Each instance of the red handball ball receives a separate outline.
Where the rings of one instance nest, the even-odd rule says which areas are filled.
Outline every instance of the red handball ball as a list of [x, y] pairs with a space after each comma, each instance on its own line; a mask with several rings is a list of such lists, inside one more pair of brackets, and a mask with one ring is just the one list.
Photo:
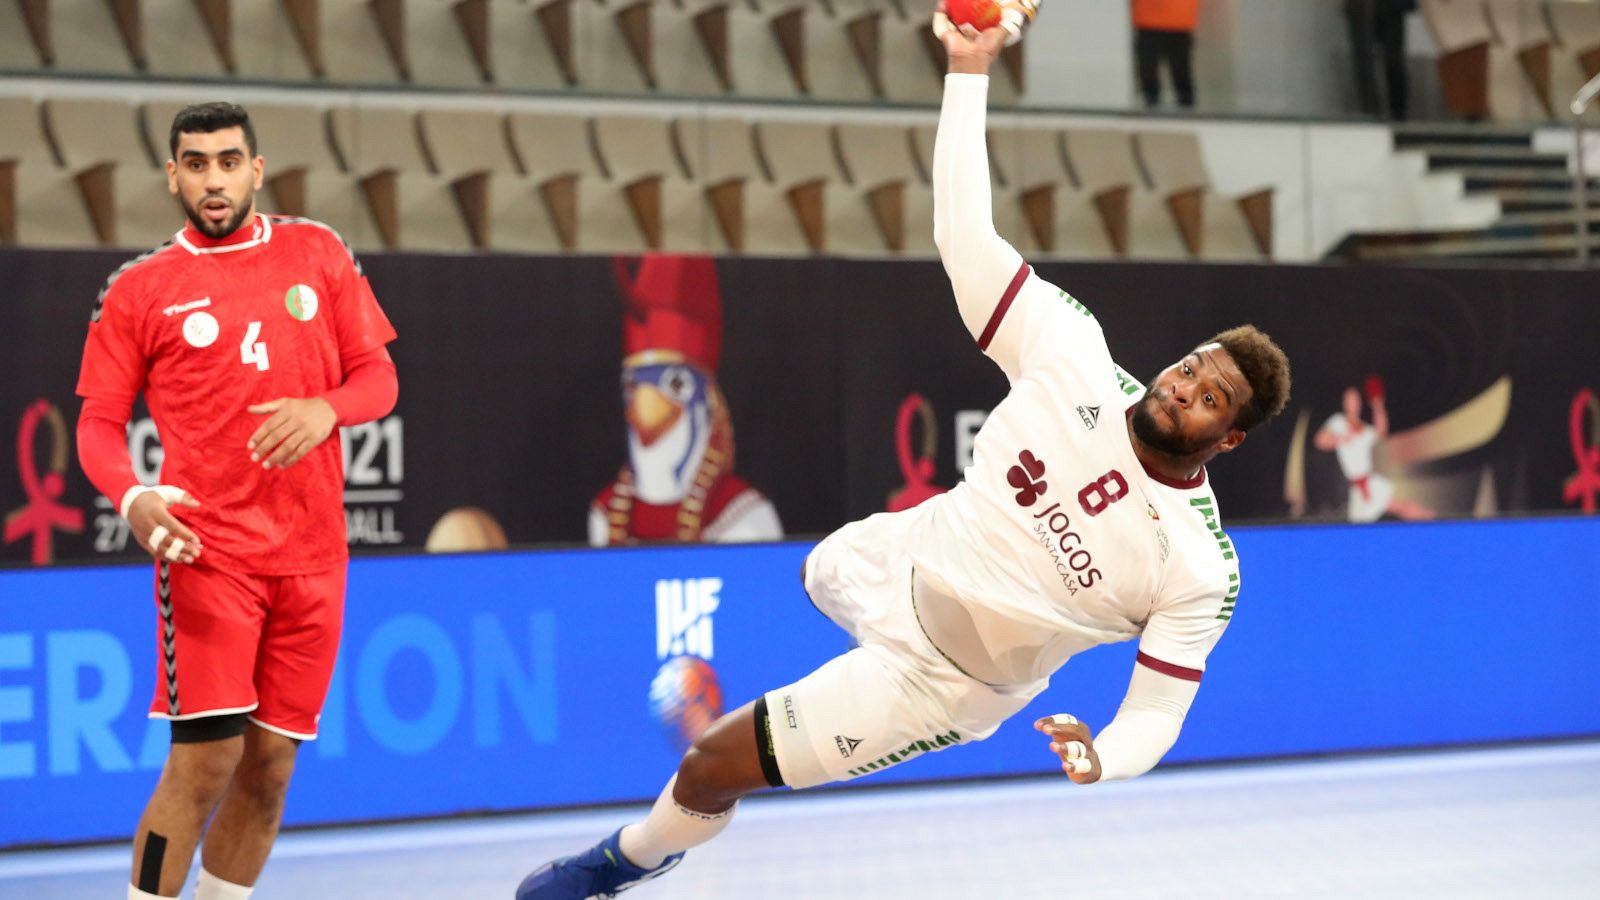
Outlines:
[[980, 32], [1001, 25], [1001, 7], [997, 0], [946, 0], [946, 12], [951, 23], [957, 27], [970, 24]]
[[1368, 401], [1375, 401], [1383, 398], [1385, 394], [1384, 384], [1380, 377], [1376, 375], [1370, 375], [1365, 378], [1363, 389], [1363, 393]]

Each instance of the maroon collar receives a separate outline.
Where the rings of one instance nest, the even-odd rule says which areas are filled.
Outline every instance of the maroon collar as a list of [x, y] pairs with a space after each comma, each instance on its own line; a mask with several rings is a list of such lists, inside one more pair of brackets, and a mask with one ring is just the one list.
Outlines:
[[[1206, 482], [1207, 476], [1205, 466], [1200, 467], [1194, 475], [1188, 479], [1179, 480], [1168, 477], [1152, 469], [1139, 458], [1135, 449], [1134, 454], [1149, 477], [1160, 484], [1180, 490], [1192, 490], [1202, 487]], [[1133, 406], [1125, 408], [1125, 419], [1131, 419], [1133, 412]]]

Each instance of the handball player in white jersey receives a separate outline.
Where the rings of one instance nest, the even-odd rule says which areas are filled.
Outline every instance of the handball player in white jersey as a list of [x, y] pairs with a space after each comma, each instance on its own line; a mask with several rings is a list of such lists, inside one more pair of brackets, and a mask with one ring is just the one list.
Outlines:
[[1036, 721], [1069, 778], [1080, 784], [1131, 778], [1150, 770], [1173, 744], [1200, 683], [1206, 659], [1232, 615], [1240, 584], [1237, 554], [1224, 532], [1203, 464], [1283, 409], [1289, 391], [1288, 361], [1264, 333], [1245, 325], [1203, 341], [1143, 387], [1114, 364], [1097, 321], [1085, 307], [1038, 276], [993, 229], [985, 138], [987, 70], [1013, 30], [997, 27], [979, 34], [943, 29], [950, 61], [935, 148], [935, 237], [964, 322], [980, 347], [1007, 375], [1011, 389], [980, 430], [964, 483], [907, 511], [873, 515], [831, 534], [809, 554], [801, 576], [815, 606], [854, 637], [860, 646], [718, 720], [694, 743], [645, 820], [625, 827], [584, 852], [545, 864], [522, 881], [518, 900], [605, 897], [664, 872], [727, 825], [741, 796], [772, 786], [800, 788], [857, 778], [928, 754], [986, 738], [1047, 686], [1050, 675], [1072, 655], [1098, 645], [1139, 639], [1139, 650], [1126, 697], [1113, 721], [1097, 734], [1067, 714]]

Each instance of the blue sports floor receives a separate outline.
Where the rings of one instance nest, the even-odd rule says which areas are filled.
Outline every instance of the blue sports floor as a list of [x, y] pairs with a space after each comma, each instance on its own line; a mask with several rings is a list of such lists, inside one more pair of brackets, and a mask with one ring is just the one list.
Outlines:
[[[1123, 784], [1078, 788], [1060, 778], [971, 785], [778, 795], [745, 802], [730, 828], [714, 843], [693, 851], [677, 870], [626, 895], [641, 900], [749, 898], [906, 898], [1354, 898], [1600, 898], [1600, 741], [1524, 747], [1178, 770]], [[261, 900], [345, 898], [508, 898], [522, 875], [539, 861], [583, 846], [643, 813], [637, 808], [299, 832], [283, 835], [255, 896]], [[124, 846], [0, 854], [0, 898], [123, 898], [128, 860]]]

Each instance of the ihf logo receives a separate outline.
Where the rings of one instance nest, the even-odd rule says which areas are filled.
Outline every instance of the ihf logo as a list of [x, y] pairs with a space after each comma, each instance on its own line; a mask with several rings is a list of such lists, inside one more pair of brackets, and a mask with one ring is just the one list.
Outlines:
[[657, 657], [662, 663], [650, 685], [649, 696], [651, 715], [663, 725], [669, 738], [680, 751], [685, 749], [723, 712], [722, 695], [716, 674], [709, 661], [714, 656], [713, 615], [719, 607], [722, 578], [659, 579], [655, 585], [657, 633]]

